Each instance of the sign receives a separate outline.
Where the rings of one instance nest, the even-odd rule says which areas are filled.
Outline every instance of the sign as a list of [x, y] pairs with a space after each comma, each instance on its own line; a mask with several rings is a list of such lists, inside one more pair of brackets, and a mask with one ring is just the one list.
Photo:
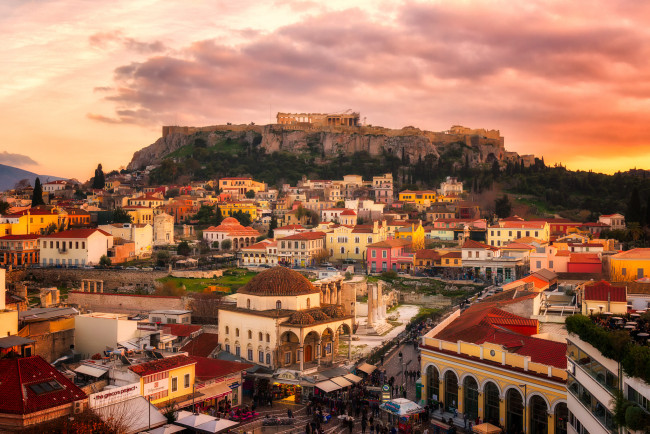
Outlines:
[[385, 408], [395, 413], [399, 413], [400, 409], [400, 405], [394, 402], [390, 401], [389, 401], [384, 404]]
[[385, 392], [389, 392], [390, 390], [390, 386], [388, 384], [384, 384], [382, 387], [382, 391]]
[[147, 396], [168, 390], [169, 379], [166, 378], [161, 380], [145, 383], [143, 387], [143, 396]]
[[239, 382], [235, 382], [228, 385], [231, 388], [229, 389], [234, 389], [240, 386], [240, 383]]
[[103, 391], [89, 395], [89, 408], [97, 408], [123, 401], [136, 397], [140, 395], [140, 387], [139, 383], [129, 384], [129, 385], [116, 388], [107, 389]]
[[157, 331], [158, 329], [158, 325], [154, 323], [150, 323], [140, 322], [136, 325], [138, 330], [151, 331]]

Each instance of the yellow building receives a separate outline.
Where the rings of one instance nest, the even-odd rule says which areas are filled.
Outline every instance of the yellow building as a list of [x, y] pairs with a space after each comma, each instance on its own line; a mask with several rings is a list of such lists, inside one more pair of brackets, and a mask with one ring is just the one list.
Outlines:
[[149, 224], [153, 226], [154, 209], [149, 207], [135, 205], [137, 206], [128, 206], [123, 208], [132, 218], [132, 224]]
[[251, 221], [254, 221], [258, 219], [257, 206], [254, 202], [246, 202], [242, 201], [240, 202], [225, 202], [219, 204], [219, 209], [221, 213], [224, 218], [231, 216], [234, 212], [240, 211], [247, 214], [251, 216]]
[[140, 381], [141, 393], [145, 398], [150, 399], [151, 403], [159, 407], [165, 406], [167, 402], [172, 400], [176, 403], [183, 402], [193, 394], [195, 378], [195, 360], [185, 355], [180, 355], [156, 360], [132, 366], [128, 368], [140, 377]]
[[632, 281], [646, 277], [650, 277], [650, 248], [638, 248], [625, 251], [609, 257], [610, 267], [610, 280], [615, 281]]
[[417, 191], [405, 190], [400, 192], [398, 196], [400, 201], [406, 203], [415, 205], [418, 210], [422, 210], [427, 208], [436, 202], [437, 194], [435, 191], [427, 191], [429, 190]]
[[219, 179], [219, 189], [224, 193], [230, 193], [234, 198], [244, 197], [248, 191], [252, 190], [256, 193], [260, 191], [267, 191], [267, 184], [262, 182], [258, 182], [249, 177], [227, 177]]
[[411, 225], [397, 228], [396, 227], [395, 236], [396, 239], [404, 239], [411, 240], [412, 244], [412, 248], [414, 251], [424, 249], [425, 245], [425, 232], [421, 222], [417, 223], [418, 224], [411, 223]]
[[44, 233], [47, 227], [53, 224], [58, 228], [59, 222], [59, 215], [54, 211], [33, 208], [0, 217], [0, 234], [5, 235], [13, 235], [40, 234]]
[[[524, 432], [563, 434], [567, 432], [568, 413], [566, 393], [566, 343], [531, 337], [538, 332], [538, 320], [523, 318], [496, 307], [495, 303], [476, 303], [462, 313], [458, 310], [422, 338], [421, 347], [421, 366], [423, 390], [422, 398], [434, 407], [442, 403], [446, 412], [453, 413], [454, 409], [474, 422], [478, 418], [485, 422], [503, 426], [507, 432], [521, 432], [525, 420], [527, 427]], [[509, 301], [500, 300], [501, 306]]]
[[377, 242], [386, 240], [387, 236], [387, 229], [386, 222], [382, 221], [380, 226], [379, 221], [374, 221], [372, 225], [338, 226], [326, 235], [326, 247], [332, 260], [365, 260], [367, 245]]
[[487, 231], [487, 242], [490, 246], [499, 247], [504, 246], [513, 241], [526, 237], [531, 237], [539, 239], [545, 242], [549, 242], [550, 238], [550, 227], [547, 222], [519, 221], [503, 221], [498, 224], [490, 226]]

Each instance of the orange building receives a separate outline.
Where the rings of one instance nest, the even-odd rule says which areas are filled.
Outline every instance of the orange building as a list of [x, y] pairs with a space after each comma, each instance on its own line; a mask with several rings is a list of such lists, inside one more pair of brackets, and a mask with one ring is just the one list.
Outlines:
[[23, 235], [7, 235], [0, 238], [0, 265], [9, 266], [7, 265], [19, 266], [39, 263], [38, 235], [29, 234]]

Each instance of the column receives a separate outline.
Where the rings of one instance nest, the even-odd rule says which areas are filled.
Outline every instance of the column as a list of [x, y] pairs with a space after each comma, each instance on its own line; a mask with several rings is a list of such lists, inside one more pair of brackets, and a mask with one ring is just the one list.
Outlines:
[[483, 392], [479, 392], [478, 399], [478, 416], [482, 419], [484, 419], [483, 408], [484, 410], [484, 396]]
[[84, 292], [85, 290], [85, 281], [83, 280], [81, 280], [81, 292]]
[[426, 374], [426, 370], [422, 369], [421, 378], [422, 384], [423, 386], [421, 390], [421, 399], [426, 403], [428, 400], [429, 390], [428, 377]]
[[352, 333], [350, 328], [350, 331], [348, 335], [348, 360], [351, 361], [351, 351], [352, 339], [351, 341]]
[[300, 360], [300, 371], [303, 371], [304, 369], [304, 346], [302, 345], [300, 345], [298, 352], [298, 356]]
[[464, 387], [460, 385], [459, 384], [458, 391], [458, 399], [457, 408], [459, 413], [464, 413], [465, 409], [464, 408]]
[[322, 339], [320, 339], [319, 338], [318, 343], [316, 350], [317, 364], [319, 368], [320, 366], [321, 361], [322, 343]]
[[505, 427], [506, 413], [506, 408], [505, 397], [500, 397], [499, 406], [499, 412], [500, 424]]
[[555, 430], [556, 426], [555, 427], [556, 422], [554, 413], [549, 412], [548, 414], [547, 425], [547, 434], [555, 434]]
[[444, 376], [441, 376], [440, 380], [439, 381], [439, 392], [438, 401], [444, 402], [444, 406], [443, 411], [450, 405], [449, 403], [445, 402], [445, 385], [443, 380]]

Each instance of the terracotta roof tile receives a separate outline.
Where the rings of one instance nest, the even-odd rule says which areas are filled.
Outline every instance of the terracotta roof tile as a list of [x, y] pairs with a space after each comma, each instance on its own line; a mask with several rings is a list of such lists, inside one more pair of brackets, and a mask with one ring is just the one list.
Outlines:
[[627, 302], [627, 291], [625, 286], [614, 286], [605, 281], [599, 281], [585, 286], [584, 293], [584, 299], [594, 301], [608, 301], [617, 302]]
[[[213, 333], [203, 333], [193, 339], [180, 349], [180, 351], [187, 352], [190, 356], [194, 356], [207, 357], [217, 348], [218, 344], [218, 335]], [[198, 371], [198, 365], [197, 368]]]
[[141, 377], [150, 375], [189, 365], [196, 363], [192, 358], [184, 355], [179, 355], [143, 363], [138, 365], [130, 366], [129, 369]]
[[195, 374], [197, 379], [202, 382], [213, 379], [221, 378], [231, 374], [243, 371], [254, 366], [252, 364], [208, 358], [200, 356], [192, 356], [191, 358], [196, 362], [195, 369]]

